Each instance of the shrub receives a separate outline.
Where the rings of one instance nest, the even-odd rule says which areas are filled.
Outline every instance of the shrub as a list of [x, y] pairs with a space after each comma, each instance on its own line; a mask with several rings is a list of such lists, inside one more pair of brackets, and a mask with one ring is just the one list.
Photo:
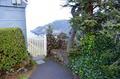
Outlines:
[[53, 36], [55, 35], [49, 34], [47, 34], [47, 51], [48, 55], [51, 54], [51, 50], [53, 49], [57, 49], [58, 48], [57, 39]]
[[15, 65], [16, 65], [23, 62], [23, 61], [27, 60], [28, 56], [25, 44], [24, 36], [23, 38], [22, 31], [18, 28], [0, 28], [0, 70], [2, 71], [6, 71], [4, 72], [9, 71], [7, 72], [14, 71], [15, 69]]
[[67, 38], [66, 40], [67, 36], [65, 36], [65, 33], [63, 37], [63, 32], [61, 35], [60, 33], [57, 37], [56, 39], [55, 36], [52, 34], [47, 34], [47, 50], [48, 54], [50, 54], [52, 49], [61, 49], [66, 50], [67, 48]]
[[66, 50], [67, 48], [67, 38], [68, 38], [66, 34], [65, 33], [61, 33], [57, 36], [57, 40], [58, 48], [61, 49]]
[[51, 54], [51, 50], [54, 49], [58, 48], [58, 47], [55, 36], [53, 34], [53, 29], [51, 25], [49, 25], [47, 29], [47, 52], [49, 56]]
[[117, 46], [113, 39], [113, 38], [110, 37], [106, 35], [102, 34], [101, 35], [100, 33], [95, 35], [89, 34], [88, 34], [82, 38], [81, 37], [80, 43], [81, 48], [79, 47], [75, 48], [77, 49], [73, 51], [70, 52], [72, 52], [69, 56], [69, 60], [70, 60], [69, 65], [70, 69], [74, 72], [73, 73], [78, 75], [82, 78], [80, 79], [119, 79], [120, 77], [120, 71], [119, 64], [117, 64], [113, 65], [114, 62], [120, 58], [120, 55], [118, 51], [117, 53]]
[[[51, 54], [51, 50], [54, 49], [67, 49], [67, 40], [66, 39], [68, 38], [66, 34], [64, 33], [60, 33], [60, 34], [55, 36], [53, 33], [53, 30], [51, 26], [48, 26], [47, 33], [47, 52], [49, 56]], [[55, 38], [56, 37], [58, 38]]]

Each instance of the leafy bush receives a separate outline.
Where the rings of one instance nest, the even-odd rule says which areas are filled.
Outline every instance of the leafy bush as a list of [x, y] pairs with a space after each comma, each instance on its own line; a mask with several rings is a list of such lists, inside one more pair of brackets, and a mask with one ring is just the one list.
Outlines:
[[119, 79], [120, 77], [120, 70], [119, 66], [120, 64], [117, 64], [113, 65], [114, 62], [120, 58], [120, 53], [118, 52], [117, 51], [117, 46], [113, 39], [113, 38], [110, 37], [106, 35], [99, 33], [95, 35], [91, 34], [88, 33], [87, 35], [82, 38], [81, 38], [80, 42], [81, 50], [78, 46], [74, 52], [73, 50], [69, 56], [69, 61], [70, 59], [69, 66], [69, 67], [74, 73], [75, 74], [79, 75], [81, 78], [82, 79]]
[[47, 50], [49, 55], [52, 49], [67, 49], [67, 40], [65, 38], [67, 37], [62, 35], [64, 34], [61, 34], [57, 36], [59, 38], [54, 38], [56, 37], [52, 34], [47, 34]]
[[[48, 55], [51, 54], [51, 50], [54, 49], [66, 49], [67, 47], [67, 43], [66, 38], [67, 40], [67, 35], [64, 33], [60, 33], [60, 34], [55, 36], [54, 34], [53, 36], [53, 30], [51, 26], [49, 26], [47, 30], [47, 51]], [[58, 38], [55, 38], [56, 37]]]
[[57, 37], [59, 39], [67, 39], [68, 37], [67, 38], [67, 34], [63, 33], [60, 33]]
[[66, 34], [64, 33], [60, 33], [57, 37], [57, 41], [58, 47], [59, 49], [63, 49], [63, 50], [67, 49], [67, 38], [68, 38]]
[[25, 44], [24, 38], [22, 34], [22, 31], [18, 28], [0, 28], [0, 70], [2, 71], [6, 71], [4, 72], [8, 71], [11, 72], [9, 71], [14, 71], [16, 69], [15, 66], [15, 65], [19, 65], [18, 64], [23, 62], [23, 61], [27, 60], [28, 56]]
[[47, 34], [47, 49], [48, 55], [49, 55], [52, 49], [57, 49], [58, 47], [57, 41], [55, 37], [53, 37], [55, 36], [51, 34]]

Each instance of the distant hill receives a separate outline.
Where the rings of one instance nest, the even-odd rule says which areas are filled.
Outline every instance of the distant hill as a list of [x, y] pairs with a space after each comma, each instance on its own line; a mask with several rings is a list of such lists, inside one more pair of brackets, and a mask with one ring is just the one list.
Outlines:
[[44, 25], [45, 26], [40, 26], [36, 28], [33, 30], [30, 31], [37, 35], [45, 34], [48, 32], [46, 31], [49, 25], [51, 25], [51, 26], [53, 29], [53, 34], [57, 35], [61, 33], [61, 32], [64, 33], [66, 33], [69, 37], [69, 33], [71, 29], [71, 28], [70, 24], [68, 20], [59, 20], [55, 21], [51, 23]]

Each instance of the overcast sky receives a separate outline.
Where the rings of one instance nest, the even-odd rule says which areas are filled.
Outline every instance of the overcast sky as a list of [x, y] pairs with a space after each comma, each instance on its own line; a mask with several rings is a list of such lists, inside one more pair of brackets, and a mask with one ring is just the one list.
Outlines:
[[41, 26], [49, 23], [56, 20], [65, 19], [70, 19], [71, 15], [70, 14], [70, 8], [64, 8], [60, 6], [64, 4], [62, 3], [65, 3], [65, 0], [27, 0], [29, 1], [29, 5], [28, 3], [26, 10], [26, 13], [27, 17], [26, 15], [27, 25], [27, 29], [30, 30], [38, 26]]

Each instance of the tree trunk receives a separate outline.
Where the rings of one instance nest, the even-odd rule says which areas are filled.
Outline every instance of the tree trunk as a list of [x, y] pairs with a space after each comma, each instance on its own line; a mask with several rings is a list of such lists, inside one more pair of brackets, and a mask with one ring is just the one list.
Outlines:
[[[74, 38], [75, 40], [76, 30], [74, 29], [72, 29], [71, 34], [71, 36], [68, 41], [68, 46], [67, 50], [69, 53], [70, 48], [73, 46]], [[73, 17], [73, 18], [77, 16], [79, 16], [80, 8], [80, 4], [76, 4], [76, 5], [72, 7], [71, 12], [71, 13]], [[92, 17], [93, 13], [93, 2], [94, 1], [90, 0], [89, 1], [87, 8], [87, 13], [91, 15]], [[76, 9], [77, 9], [77, 10], [76, 11]]]
[[91, 15], [92, 17], [93, 13], [93, 4], [92, 0], [89, 0], [87, 8], [87, 13]]
[[[76, 30], [72, 28], [70, 32], [70, 36], [68, 40], [67, 52], [71, 51], [70, 50], [70, 48], [72, 48], [74, 41], [76, 33]], [[76, 4], [72, 7], [71, 11], [71, 15], [72, 13], [73, 18], [77, 16], [79, 16], [80, 8], [80, 4]], [[77, 10], [76, 11], [76, 9], [77, 9]]]
[[69, 52], [73, 45], [76, 33], [76, 32], [73, 28], [71, 32], [70, 34], [71, 34], [69, 39], [68, 40], [68, 47], [67, 45], [68, 49], [67, 47], [67, 52]]

